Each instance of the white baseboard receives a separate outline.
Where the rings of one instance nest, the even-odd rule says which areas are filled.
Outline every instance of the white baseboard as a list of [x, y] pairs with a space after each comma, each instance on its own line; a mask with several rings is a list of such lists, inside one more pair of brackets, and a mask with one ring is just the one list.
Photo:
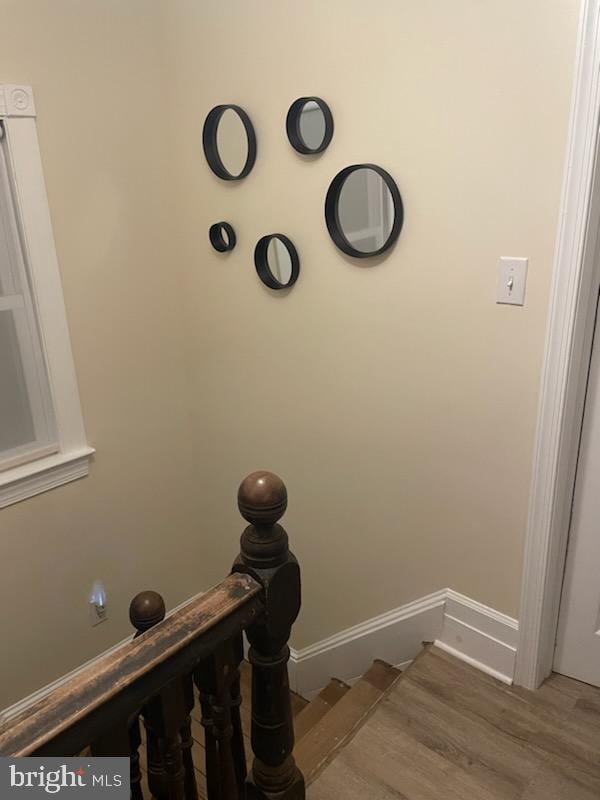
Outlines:
[[419, 651], [424, 641], [431, 641], [455, 656], [508, 684], [513, 680], [518, 634], [518, 622], [450, 589], [444, 589], [367, 621], [301, 650], [292, 649], [290, 663], [290, 685], [296, 692], [311, 700], [333, 676], [351, 684], [367, 670], [374, 658], [380, 658], [400, 668], [406, 668]]
[[433, 641], [442, 631], [446, 591], [442, 590], [366, 621], [301, 650], [292, 650], [290, 661], [290, 685], [297, 693], [310, 700], [329, 682], [333, 676], [348, 683], [352, 682], [363, 674], [376, 657], [395, 665], [408, 663], [418, 654], [423, 641]]
[[[456, 657], [508, 684], [512, 683], [518, 639], [518, 622], [513, 619], [450, 589], [443, 589], [345, 630], [315, 644], [299, 650], [291, 648], [289, 667], [290, 688], [310, 700], [334, 677], [352, 684], [366, 671], [376, 657], [403, 669], [408, 666], [421, 649], [423, 642], [432, 642]], [[131, 641], [130, 636], [88, 662], [0, 712], [0, 723], [11, 719], [93, 664]], [[168, 616], [203, 594], [200, 593], [168, 612]]]
[[518, 640], [518, 622], [512, 618], [448, 589], [444, 613], [444, 621], [441, 633], [435, 640], [435, 644], [455, 656], [500, 680], [510, 685], [513, 681]]

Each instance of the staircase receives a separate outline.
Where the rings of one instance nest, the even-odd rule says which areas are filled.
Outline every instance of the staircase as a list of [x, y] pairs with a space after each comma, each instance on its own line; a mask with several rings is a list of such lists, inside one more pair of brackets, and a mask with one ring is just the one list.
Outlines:
[[294, 754], [297, 765], [304, 776], [307, 785], [311, 783], [321, 771], [349, 741], [398, 680], [401, 672], [382, 661], [376, 660], [368, 671], [352, 688], [335, 679], [300, 712], [295, 721], [296, 743]]
[[[385, 697], [400, 675], [400, 671], [377, 659], [368, 671], [353, 687], [335, 678], [310, 702], [293, 693], [291, 698], [296, 745], [294, 755], [307, 783], [315, 779], [320, 772], [350, 740], [381, 700]], [[192, 753], [198, 797], [202, 800], [208, 798], [206, 771], [205, 732], [202, 726], [200, 709], [196, 705], [191, 712]], [[251, 726], [251, 666], [245, 661], [240, 666], [241, 680], [242, 712], [241, 719], [248, 769], [252, 767], [253, 754], [250, 740]], [[148, 762], [145, 735], [142, 731], [142, 746], [140, 750], [140, 764], [142, 772], [143, 797], [151, 797], [148, 785]]]
[[[429, 644], [403, 673], [378, 659], [352, 687], [334, 678], [310, 703], [290, 692], [287, 667], [291, 628], [300, 610], [300, 570], [279, 520], [287, 507], [287, 488], [275, 474], [260, 471], [245, 478], [238, 492], [238, 508], [248, 523], [231, 573], [219, 584], [166, 617], [164, 599], [154, 591], [139, 592], [132, 601], [129, 616], [136, 633], [130, 641], [85, 666], [21, 713], [0, 723], [0, 754], [4, 756], [125, 756], [130, 762], [131, 800], [305, 800], [514, 800], [597, 800], [600, 796], [600, 689], [553, 675], [537, 693], [507, 686]], [[249, 643], [248, 661], [244, 661], [243, 634]]]

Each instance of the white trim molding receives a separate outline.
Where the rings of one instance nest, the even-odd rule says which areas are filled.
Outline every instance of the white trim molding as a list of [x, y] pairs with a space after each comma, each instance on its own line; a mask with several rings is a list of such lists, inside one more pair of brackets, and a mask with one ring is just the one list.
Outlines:
[[56, 454], [45, 457], [6, 471], [6, 479], [0, 472], [0, 508], [16, 503], [33, 496], [86, 476], [89, 471], [89, 461], [94, 452], [93, 448], [86, 447], [79, 451], [75, 450], [65, 454]]
[[36, 115], [32, 89], [31, 86], [21, 85], [6, 85], [0, 85], [0, 117], [35, 117]]
[[597, 232], [600, 220], [600, 194], [596, 174], [598, 123], [600, 112], [600, 0], [583, 0], [576, 59], [575, 80], [559, 221], [534, 458], [532, 483], [525, 550], [520, 617], [520, 636], [515, 681], [526, 688], [537, 688], [552, 670], [553, 658], [584, 403], [598, 290]]
[[442, 590], [368, 620], [300, 650], [291, 649], [289, 668], [290, 676], [290, 686], [302, 696], [310, 700], [333, 676], [350, 684], [358, 679], [377, 657], [395, 665], [409, 663], [417, 654], [423, 641], [435, 639], [442, 627], [443, 613], [446, 593]]
[[507, 684], [511, 684], [514, 676], [519, 626], [516, 620], [458, 593], [447, 589], [442, 632], [435, 640], [436, 645], [484, 672]]
[[37, 321], [39, 325], [43, 355], [48, 374], [58, 442], [58, 454], [31, 461], [27, 464], [5, 469], [0, 472], [0, 507], [19, 501], [81, 477], [88, 473], [90, 459], [94, 452], [86, 440], [70, 340], [59, 268], [52, 228], [37, 134], [33, 93], [30, 86], [0, 85], [0, 116], [4, 129], [4, 142], [22, 243]]
[[374, 658], [380, 658], [402, 669], [408, 666], [421, 649], [423, 642], [432, 642], [461, 659], [507, 684], [512, 684], [517, 647], [518, 623], [513, 619], [450, 589], [443, 589], [357, 625], [301, 650], [291, 649], [289, 670], [291, 687], [305, 698], [312, 699], [332, 676], [351, 684], [367, 670]]
[[[518, 621], [450, 589], [443, 589], [354, 626], [301, 650], [290, 648], [289, 675], [291, 689], [311, 700], [329, 681], [332, 676], [351, 684], [356, 682], [377, 657], [402, 669], [406, 668], [421, 650], [423, 642], [432, 642], [466, 662], [507, 684], [511, 684], [518, 634]], [[132, 640], [130, 636], [84, 664], [0, 712], [0, 723], [4, 723], [31, 706], [108, 654], [113, 653]], [[167, 618], [202, 596], [201, 592], [176, 606], [167, 613]]]

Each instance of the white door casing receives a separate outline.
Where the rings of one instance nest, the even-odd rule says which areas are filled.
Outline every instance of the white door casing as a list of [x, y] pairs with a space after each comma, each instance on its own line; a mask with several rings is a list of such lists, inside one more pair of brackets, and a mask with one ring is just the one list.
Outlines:
[[573, 511], [562, 597], [554, 665], [555, 671], [600, 687], [600, 329], [597, 329], [591, 365], [577, 474]]
[[600, 0], [582, 0], [575, 67], [574, 86], [555, 258], [534, 456], [532, 483], [525, 548], [515, 683], [531, 689], [537, 688], [552, 670], [581, 426], [593, 330], [595, 307], [600, 279], [600, 264], [596, 254], [600, 213], [600, 180], [596, 171], [598, 123], [600, 112]]

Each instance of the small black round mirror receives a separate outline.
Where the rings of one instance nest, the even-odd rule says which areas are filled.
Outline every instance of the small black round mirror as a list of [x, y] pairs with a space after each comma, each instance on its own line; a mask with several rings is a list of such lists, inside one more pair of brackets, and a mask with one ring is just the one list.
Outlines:
[[402, 228], [404, 215], [402, 199], [396, 183], [388, 172], [375, 164], [357, 164], [343, 169], [333, 180], [328, 190], [325, 205], [325, 217], [328, 230], [336, 246], [348, 255], [359, 258], [377, 256], [388, 250], [396, 241]]
[[286, 128], [289, 141], [294, 149], [303, 154], [316, 154], [325, 150], [331, 141], [334, 129], [333, 116], [327, 103], [318, 97], [303, 97], [295, 101], [289, 109], [286, 120]]
[[247, 176], [253, 168], [256, 157], [256, 138], [253, 126], [246, 112], [237, 105], [219, 105], [212, 109], [205, 120], [203, 131], [203, 147], [206, 159], [213, 172], [221, 179], [230, 181], [239, 180]]
[[236, 236], [233, 227], [225, 221], [212, 224], [209, 230], [209, 239], [214, 249], [221, 253], [233, 250], [236, 244]]
[[271, 234], [261, 238], [256, 245], [254, 256], [256, 270], [262, 282], [272, 289], [282, 289], [291, 287], [298, 279], [300, 267], [298, 254], [295, 247], [289, 238], [282, 234]]

